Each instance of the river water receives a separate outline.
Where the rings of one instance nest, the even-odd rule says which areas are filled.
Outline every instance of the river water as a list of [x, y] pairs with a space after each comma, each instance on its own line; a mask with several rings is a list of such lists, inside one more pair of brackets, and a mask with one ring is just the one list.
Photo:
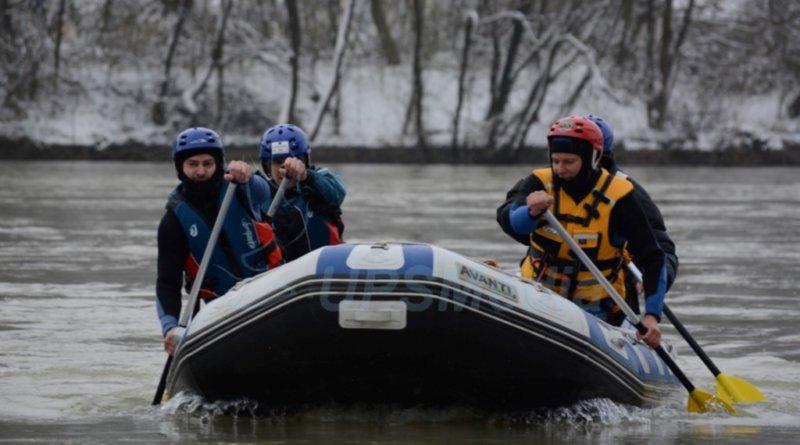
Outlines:
[[[177, 181], [170, 163], [49, 162], [3, 161], [0, 169], [0, 442], [104, 443], [122, 441], [138, 443], [219, 443], [288, 442], [317, 443], [545, 442], [562, 443], [789, 443], [800, 433], [800, 248], [800, 168], [631, 168], [629, 172], [645, 185], [663, 212], [681, 259], [679, 276], [667, 301], [723, 371], [749, 379], [767, 394], [767, 403], [741, 408], [740, 415], [685, 413], [682, 393], [660, 406], [643, 410], [598, 399], [550, 411], [488, 415], [467, 410], [393, 409], [369, 410], [324, 408], [299, 414], [254, 418], [220, 413], [222, 407], [196, 400], [153, 408], [149, 405], [165, 359], [154, 307], [155, 235], [167, 193]], [[508, 268], [522, 256], [525, 248], [509, 240], [494, 222], [494, 212], [507, 188], [529, 171], [529, 167], [351, 165], [331, 165], [346, 181], [349, 193], [344, 207], [347, 241], [426, 241], [477, 258], [497, 258]], [[680, 364], [697, 386], [712, 391], [714, 379], [667, 323], [664, 335], [678, 348]]]

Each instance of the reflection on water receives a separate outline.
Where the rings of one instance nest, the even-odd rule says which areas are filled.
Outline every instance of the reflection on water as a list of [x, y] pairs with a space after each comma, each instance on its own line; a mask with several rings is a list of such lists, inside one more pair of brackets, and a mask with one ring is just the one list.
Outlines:
[[[800, 335], [797, 331], [800, 253], [796, 247], [800, 225], [799, 169], [632, 168], [630, 172], [645, 185], [662, 210], [681, 257], [680, 273], [669, 299], [674, 310], [723, 371], [748, 378], [768, 394], [768, 403], [744, 408], [741, 416], [685, 414], [683, 392], [656, 408], [642, 409], [596, 400], [557, 410], [491, 415], [465, 409], [427, 410], [318, 408], [301, 414], [277, 413], [272, 417], [253, 419], [229, 414], [248, 412], [248, 404], [222, 406], [190, 397], [157, 410], [148, 406], [164, 361], [154, 309], [155, 233], [167, 193], [175, 183], [174, 169], [169, 163], [3, 162], [0, 166], [0, 386], [0, 440], [110, 443], [122, 437], [141, 442], [242, 442], [300, 440], [306, 441], [419, 443], [432, 441], [520, 443], [524, 442], [585, 443], [653, 440], [725, 443], [785, 443], [800, 431]], [[349, 188], [345, 207], [346, 239], [351, 242], [408, 240], [433, 243], [479, 259], [493, 257], [509, 268], [521, 258], [526, 248], [509, 240], [497, 227], [493, 215], [507, 188], [530, 171], [528, 167], [335, 165]], [[698, 386], [713, 390], [713, 378], [669, 326], [664, 328], [672, 343], [679, 346], [679, 363]]]

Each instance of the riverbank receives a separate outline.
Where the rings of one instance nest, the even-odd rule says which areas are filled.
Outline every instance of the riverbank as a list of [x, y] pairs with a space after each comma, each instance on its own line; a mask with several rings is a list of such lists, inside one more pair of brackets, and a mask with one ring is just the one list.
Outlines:
[[[412, 164], [416, 163], [453, 164], [509, 164], [526, 163], [535, 164], [545, 162], [545, 147], [532, 147], [517, 151], [481, 149], [466, 149], [454, 150], [450, 147], [431, 147], [425, 148], [388, 146], [380, 148], [368, 147], [338, 147], [316, 146], [312, 152], [314, 163], [389, 163]], [[724, 165], [731, 166], [758, 165], [800, 165], [800, 145], [779, 150], [757, 149], [749, 147], [708, 151], [688, 149], [648, 149], [626, 150], [623, 146], [616, 150], [618, 160], [625, 165]], [[26, 138], [16, 139], [0, 136], [0, 160], [20, 159], [35, 160], [97, 160], [166, 161], [171, 157], [168, 146], [146, 144], [136, 141], [114, 144], [102, 148], [84, 145], [56, 144], [42, 144]], [[258, 154], [255, 146], [234, 145], [226, 146], [229, 159], [254, 160]]]

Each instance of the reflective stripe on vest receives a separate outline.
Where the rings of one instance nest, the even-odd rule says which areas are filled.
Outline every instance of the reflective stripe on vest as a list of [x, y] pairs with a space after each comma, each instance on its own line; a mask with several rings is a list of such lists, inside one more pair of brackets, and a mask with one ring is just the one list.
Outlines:
[[[212, 252], [212, 256], [204, 278], [200, 296], [206, 300], [212, 299], [225, 293], [239, 281], [254, 276], [280, 264], [281, 260], [281, 253], [276, 244], [270, 225], [256, 221], [237, 192], [225, 217], [219, 239]], [[185, 200], [180, 185], [168, 206], [179, 220], [188, 241], [190, 254], [186, 261], [185, 272], [189, 282], [194, 279], [211, 233], [211, 227], [204, 217]], [[219, 193], [220, 203], [229, 183], [224, 182]]]
[[[622, 253], [625, 247], [612, 245], [609, 230], [611, 212], [617, 201], [631, 192], [634, 188], [628, 180], [612, 176], [603, 168], [594, 189], [577, 204], [564, 190], [555, 190], [551, 168], [536, 169], [532, 173], [542, 182], [548, 194], [555, 198], [554, 214], [569, 234], [573, 237], [622, 296], [625, 295], [622, 265]], [[591, 273], [584, 267], [555, 230], [544, 223], [531, 232], [529, 254], [523, 261], [521, 272], [523, 276], [539, 280], [545, 285], [596, 315], [617, 311], [606, 292]]]

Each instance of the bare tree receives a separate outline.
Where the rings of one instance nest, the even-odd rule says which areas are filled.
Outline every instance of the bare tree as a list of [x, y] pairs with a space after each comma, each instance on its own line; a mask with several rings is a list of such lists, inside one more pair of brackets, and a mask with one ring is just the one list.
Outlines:
[[224, 80], [225, 64], [223, 60], [225, 37], [225, 32], [228, 19], [233, 4], [233, 0], [229, 0], [223, 3], [223, 8], [222, 15], [216, 40], [212, 53], [213, 66], [216, 66], [217, 78], [217, 103], [216, 122], [221, 122], [223, 117], [225, 107]]
[[53, 82], [54, 90], [57, 91], [59, 83], [59, 73], [61, 57], [61, 45], [63, 33], [63, 22], [66, 5], [66, 0], [60, 0], [56, 18], [55, 31], [54, 62], [54, 71]]
[[0, 93], [2, 93], [2, 107], [12, 111], [17, 118], [26, 116], [26, 108], [24, 102], [39, 99], [42, 62], [48, 58], [47, 12], [42, 1], [13, 4], [9, 2], [0, 3], [0, 12], [4, 26], [0, 33], [0, 83]]
[[296, 0], [285, 0], [288, 17], [288, 24], [287, 31], [290, 42], [291, 51], [289, 58], [289, 63], [291, 67], [291, 85], [290, 90], [278, 121], [285, 122], [296, 122], [296, 115], [295, 107], [300, 75], [299, 72], [299, 63], [301, 47], [301, 28], [300, 17], [297, 2]]
[[221, 13], [218, 22], [209, 64], [203, 77], [195, 86], [184, 90], [182, 97], [184, 110], [191, 116], [191, 120], [196, 120], [199, 108], [196, 102], [197, 98], [203, 93], [213, 73], [217, 72], [217, 86], [216, 99], [217, 103], [216, 120], [219, 123], [222, 119], [224, 108], [224, 71], [225, 63], [223, 59], [223, 54], [226, 30], [229, 17], [234, 3], [233, 0], [223, 0]]
[[423, 120], [423, 106], [424, 86], [422, 76], [422, 51], [424, 24], [424, 0], [412, 0], [414, 37], [414, 46], [412, 64], [412, 92], [403, 127], [403, 133], [407, 133], [410, 122], [413, 120], [415, 125], [416, 143], [418, 147], [426, 147], [427, 145]]
[[[684, 43], [688, 28], [691, 23], [695, 0], [689, 0], [679, 27], [677, 36], [673, 36], [673, 15], [674, 9], [672, 0], [663, 0], [661, 11], [661, 32], [659, 43], [658, 62], [657, 66], [658, 82], [651, 83], [647, 103], [647, 110], [648, 124], [655, 129], [663, 129], [667, 117], [669, 101], [674, 84], [674, 77], [675, 67], [679, 63], [681, 47]], [[655, 26], [651, 26], [651, 32], [655, 33]], [[653, 60], [654, 56], [648, 59]]]
[[389, 65], [398, 65], [400, 62], [400, 58], [396, 43], [392, 35], [388, 24], [386, 20], [382, 0], [370, 0], [370, 9], [372, 18], [378, 32], [384, 57]]
[[[531, 2], [523, 2], [517, 11], [524, 17], [520, 20], [514, 20], [504, 61], [502, 70], [492, 86], [492, 95], [488, 111], [485, 119], [489, 120], [503, 112], [508, 102], [508, 98], [515, 80], [513, 76], [516, 57], [518, 53], [525, 29], [525, 20], [524, 16], [529, 10], [532, 4]], [[498, 54], [498, 58], [502, 60], [502, 55]]]
[[334, 53], [334, 68], [329, 86], [317, 110], [309, 136], [312, 141], [315, 140], [321, 127], [325, 114], [331, 102], [331, 100], [338, 90], [341, 75], [342, 65], [347, 47], [347, 43], [356, 1], [354, 0], [347, 0], [339, 26]]
[[472, 10], [467, 13], [465, 20], [463, 47], [458, 79], [458, 86], [457, 101], [453, 119], [453, 126], [451, 142], [451, 149], [454, 159], [458, 159], [459, 128], [462, 106], [465, 93], [465, 81], [469, 63], [469, 54], [472, 43], [472, 33], [474, 28], [478, 21], [478, 16], [476, 11]]
[[188, 16], [191, 5], [191, 0], [180, 0], [178, 11], [178, 15], [167, 52], [166, 59], [164, 63], [164, 78], [160, 87], [158, 97], [153, 107], [151, 117], [153, 121], [156, 125], [164, 125], [166, 122], [166, 107], [165, 102], [169, 89], [171, 81], [171, 71], [175, 52], [186, 20]]

